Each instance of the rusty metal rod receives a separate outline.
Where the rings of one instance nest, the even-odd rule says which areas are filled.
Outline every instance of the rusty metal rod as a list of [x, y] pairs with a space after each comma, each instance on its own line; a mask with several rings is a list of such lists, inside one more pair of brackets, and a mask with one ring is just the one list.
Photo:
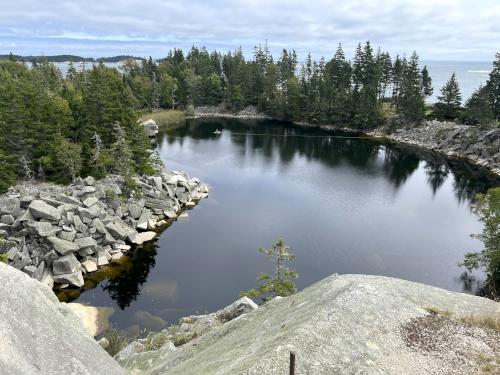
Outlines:
[[290, 375], [295, 375], [295, 371], [296, 355], [294, 352], [290, 352]]

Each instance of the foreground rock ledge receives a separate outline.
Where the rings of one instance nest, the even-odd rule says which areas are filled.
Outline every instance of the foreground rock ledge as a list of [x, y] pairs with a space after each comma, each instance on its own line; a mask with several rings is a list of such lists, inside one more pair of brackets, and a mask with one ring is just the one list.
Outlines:
[[66, 304], [59, 302], [51, 289], [21, 272], [0, 262], [0, 281], [2, 288], [0, 295], [0, 374], [11, 375], [67, 375], [71, 374], [86, 375], [122, 375], [127, 374], [96, 342], [89, 334], [80, 320]]
[[[460, 317], [491, 317], [500, 319], [500, 304], [484, 298], [452, 292], [416, 283], [386, 277], [354, 275], [328, 277], [291, 297], [275, 299], [255, 310], [214, 328], [201, 336], [176, 348], [169, 341], [158, 350], [132, 354], [119, 362], [133, 374], [247, 375], [288, 374], [289, 351], [297, 353], [297, 374], [325, 375], [330, 374], [459, 374], [478, 373], [486, 361], [500, 358], [500, 335], [496, 331], [460, 321]], [[432, 314], [429, 310], [448, 312], [442, 315]]]

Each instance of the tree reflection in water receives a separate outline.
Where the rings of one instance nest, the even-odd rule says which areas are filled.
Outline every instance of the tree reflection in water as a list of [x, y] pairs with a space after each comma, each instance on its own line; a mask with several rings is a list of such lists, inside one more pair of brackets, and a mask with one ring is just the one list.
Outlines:
[[130, 266], [125, 269], [114, 278], [107, 280], [106, 284], [103, 286], [103, 290], [109, 293], [110, 296], [122, 310], [128, 307], [134, 301], [135, 301], [140, 293], [141, 286], [145, 283], [151, 270], [155, 265], [155, 259], [157, 252], [157, 244], [155, 240], [144, 244], [142, 248], [135, 251], [130, 260]]

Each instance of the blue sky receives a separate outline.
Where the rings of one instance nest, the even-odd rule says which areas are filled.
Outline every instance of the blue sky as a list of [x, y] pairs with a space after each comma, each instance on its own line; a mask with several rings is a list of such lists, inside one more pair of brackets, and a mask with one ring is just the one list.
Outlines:
[[492, 60], [495, 52], [500, 50], [500, 0], [380, 0], [376, 1], [358, 0], [312, 0], [306, 1], [284, 0], [181, 0], [87, 0], [83, 1], [27, 0], [3, 0], [0, 13], [0, 53], [33, 54], [76, 54], [95, 57], [122, 54], [162, 57], [174, 46], [187, 48], [194, 44], [225, 50], [241, 46], [249, 53], [253, 46], [266, 40], [273, 51], [294, 47], [302, 57], [309, 51], [315, 56], [331, 56], [340, 41], [349, 55], [358, 42], [368, 40], [393, 54], [408, 54], [415, 49], [423, 59], [450, 60]]

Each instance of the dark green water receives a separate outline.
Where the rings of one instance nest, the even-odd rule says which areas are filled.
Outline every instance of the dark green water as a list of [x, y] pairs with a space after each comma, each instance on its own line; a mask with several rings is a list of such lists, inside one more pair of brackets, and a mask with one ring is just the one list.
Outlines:
[[[333, 273], [360, 273], [393, 276], [458, 291], [470, 291], [477, 284], [462, 277], [463, 270], [458, 265], [466, 252], [480, 248], [480, 243], [468, 236], [481, 230], [481, 225], [470, 209], [470, 198], [497, 183], [482, 171], [462, 163], [453, 164], [431, 155], [420, 155], [412, 150], [361, 139], [334, 138], [332, 133], [269, 122], [218, 121], [192, 121], [185, 127], [160, 135], [158, 150], [169, 169], [186, 171], [211, 185], [210, 196], [189, 213], [189, 218], [175, 222], [155, 243], [138, 252], [128, 271], [82, 294], [79, 300], [98, 306], [113, 306], [117, 310], [110, 320], [117, 325], [133, 331], [142, 328], [158, 330], [181, 317], [198, 312], [214, 311], [234, 301], [241, 290], [254, 287], [257, 273], [271, 270], [271, 266], [256, 249], [270, 245], [282, 236], [298, 256], [292, 266], [300, 273], [299, 288], [305, 287]], [[221, 136], [213, 135], [215, 129], [223, 129]], [[483, 276], [475, 274], [477, 282]]]

